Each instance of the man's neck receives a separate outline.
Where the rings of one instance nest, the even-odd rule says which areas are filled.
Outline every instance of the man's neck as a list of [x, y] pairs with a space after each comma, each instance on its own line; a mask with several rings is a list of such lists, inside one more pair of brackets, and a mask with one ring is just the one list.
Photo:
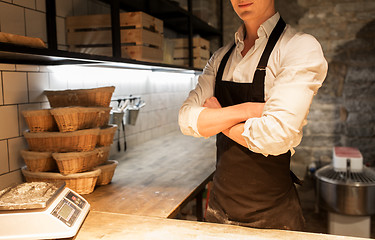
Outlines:
[[270, 11], [266, 11], [268, 12], [260, 18], [257, 18], [246, 21], [244, 21], [245, 31], [244, 46], [245, 44], [244, 49], [242, 52], [242, 56], [245, 56], [249, 49], [254, 45], [256, 40], [258, 36], [257, 32], [261, 24], [262, 24], [266, 21], [276, 13], [275, 9], [270, 9]]

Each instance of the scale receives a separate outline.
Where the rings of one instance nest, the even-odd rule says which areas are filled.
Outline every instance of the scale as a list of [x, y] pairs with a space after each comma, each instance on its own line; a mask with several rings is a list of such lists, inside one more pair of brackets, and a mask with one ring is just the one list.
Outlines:
[[30, 182], [17, 185], [14, 187], [8, 187], [0, 192], [0, 239], [45, 239], [68, 238], [75, 236], [88, 213], [90, 208], [90, 204], [78, 194], [70, 189], [65, 187], [65, 182]]

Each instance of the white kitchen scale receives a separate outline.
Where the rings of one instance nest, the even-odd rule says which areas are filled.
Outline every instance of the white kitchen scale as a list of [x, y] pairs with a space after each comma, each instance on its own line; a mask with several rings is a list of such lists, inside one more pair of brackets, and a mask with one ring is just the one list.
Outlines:
[[11, 187], [0, 191], [0, 239], [45, 239], [68, 238], [75, 236], [88, 213], [91, 205], [82, 197], [70, 189], [65, 187], [65, 182], [43, 183], [45, 182], [30, 182]]

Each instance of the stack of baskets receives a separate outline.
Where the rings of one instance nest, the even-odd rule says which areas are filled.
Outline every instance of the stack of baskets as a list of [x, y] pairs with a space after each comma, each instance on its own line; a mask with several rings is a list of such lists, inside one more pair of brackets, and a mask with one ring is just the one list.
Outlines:
[[53, 91], [44, 91], [50, 103], [51, 109], [33, 110], [27, 110], [22, 112], [29, 129], [23, 133], [28, 143], [29, 150], [22, 150], [21, 154], [27, 166], [22, 168], [22, 172], [28, 182], [33, 181], [65, 181], [67, 187], [80, 194], [87, 194], [92, 192], [96, 185], [104, 185], [109, 183], [112, 179], [116, 167], [118, 163], [114, 160], [108, 160], [110, 148], [117, 126], [108, 124], [111, 109], [109, 106], [114, 89], [114, 87], [100, 87], [102, 88]]

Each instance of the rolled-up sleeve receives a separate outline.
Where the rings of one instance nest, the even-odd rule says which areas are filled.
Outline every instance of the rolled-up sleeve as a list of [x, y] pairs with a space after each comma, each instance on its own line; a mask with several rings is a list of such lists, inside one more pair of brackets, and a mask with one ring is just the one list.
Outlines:
[[198, 81], [196, 88], [189, 93], [188, 98], [184, 102], [179, 111], [178, 124], [179, 122], [180, 129], [183, 134], [196, 137], [201, 137], [197, 128], [198, 117], [201, 112], [205, 107], [201, 107], [206, 99], [213, 96], [215, 80], [215, 65], [216, 53], [210, 59], [204, 68], [203, 73], [199, 76]]
[[302, 138], [302, 128], [307, 123], [306, 119], [313, 97], [321, 86], [326, 76], [327, 70], [327, 63], [325, 59], [320, 45], [316, 39], [310, 35], [304, 34], [296, 34], [279, 53], [279, 63], [273, 84], [268, 93], [263, 113], [261, 117], [248, 119], [245, 123], [243, 135], [247, 143], [250, 150], [265, 155], [278, 155], [291, 150], [299, 144]]

